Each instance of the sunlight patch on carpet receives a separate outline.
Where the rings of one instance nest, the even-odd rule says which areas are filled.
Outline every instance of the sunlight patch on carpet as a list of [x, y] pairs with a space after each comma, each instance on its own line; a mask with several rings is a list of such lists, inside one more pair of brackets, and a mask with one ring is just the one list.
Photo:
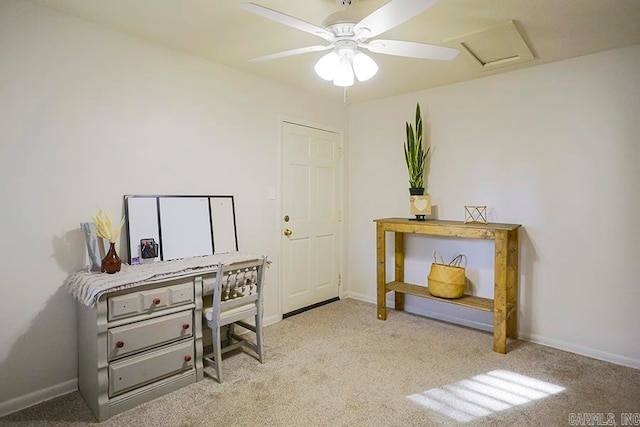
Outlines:
[[557, 394], [566, 389], [560, 386], [505, 370], [495, 370], [471, 378], [420, 393], [409, 395], [407, 398], [423, 406], [438, 412], [458, 422], [467, 422], [518, 406]]

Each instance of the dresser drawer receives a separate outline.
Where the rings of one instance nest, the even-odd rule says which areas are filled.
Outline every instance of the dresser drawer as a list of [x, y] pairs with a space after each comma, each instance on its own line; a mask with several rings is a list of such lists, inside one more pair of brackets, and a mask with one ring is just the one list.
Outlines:
[[109, 398], [132, 389], [190, 369], [194, 369], [194, 345], [192, 339], [188, 341], [148, 352], [109, 364]]
[[140, 314], [149, 313], [171, 307], [192, 303], [194, 300], [194, 294], [193, 279], [184, 279], [174, 281], [168, 286], [136, 291], [109, 297], [107, 303], [109, 321], [129, 317]]
[[186, 311], [126, 325], [110, 329], [107, 334], [108, 360], [112, 360], [121, 357], [150, 348], [188, 337], [192, 336], [193, 332], [192, 317], [193, 317], [192, 310]]

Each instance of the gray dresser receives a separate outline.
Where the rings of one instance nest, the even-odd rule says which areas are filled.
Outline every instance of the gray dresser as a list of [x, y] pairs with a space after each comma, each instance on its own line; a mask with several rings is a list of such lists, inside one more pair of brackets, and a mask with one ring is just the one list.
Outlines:
[[[98, 420], [102, 421], [138, 405], [203, 379], [203, 328], [202, 323], [203, 295], [213, 292], [207, 286], [215, 281], [216, 272], [205, 269], [188, 273], [175, 274], [165, 278], [145, 280], [129, 286], [121, 286], [101, 291], [91, 305], [79, 304], [79, 366], [78, 373], [79, 391]], [[262, 264], [262, 257], [237, 257], [232, 264], [238, 268], [248, 268]]]

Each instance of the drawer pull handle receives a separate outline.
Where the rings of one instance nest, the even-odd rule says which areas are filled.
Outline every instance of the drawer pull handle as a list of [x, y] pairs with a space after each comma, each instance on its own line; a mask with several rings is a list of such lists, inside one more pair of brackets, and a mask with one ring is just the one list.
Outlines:
[[190, 325], [187, 323], [186, 323], [182, 325], [182, 328], [186, 330], [187, 329], [189, 329]]
[[124, 347], [124, 343], [123, 341], [119, 341], [116, 343], [116, 347], [119, 348], [120, 348]]
[[185, 361], [187, 362], [191, 361], [191, 356], [189, 355], [185, 355], [184, 358]]
[[161, 301], [159, 298], [155, 298], [153, 301], [154, 306], [155, 305], [159, 305]]

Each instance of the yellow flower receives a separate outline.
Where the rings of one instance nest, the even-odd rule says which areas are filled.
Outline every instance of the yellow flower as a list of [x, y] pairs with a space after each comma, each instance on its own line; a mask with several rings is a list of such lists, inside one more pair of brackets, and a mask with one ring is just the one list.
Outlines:
[[118, 238], [120, 234], [125, 221], [124, 216], [121, 220], [119, 225], [116, 230], [113, 230], [110, 215], [105, 213], [100, 207], [98, 213], [92, 218], [94, 223], [96, 226], [96, 233], [98, 236], [108, 240], [111, 243], [115, 243]]

